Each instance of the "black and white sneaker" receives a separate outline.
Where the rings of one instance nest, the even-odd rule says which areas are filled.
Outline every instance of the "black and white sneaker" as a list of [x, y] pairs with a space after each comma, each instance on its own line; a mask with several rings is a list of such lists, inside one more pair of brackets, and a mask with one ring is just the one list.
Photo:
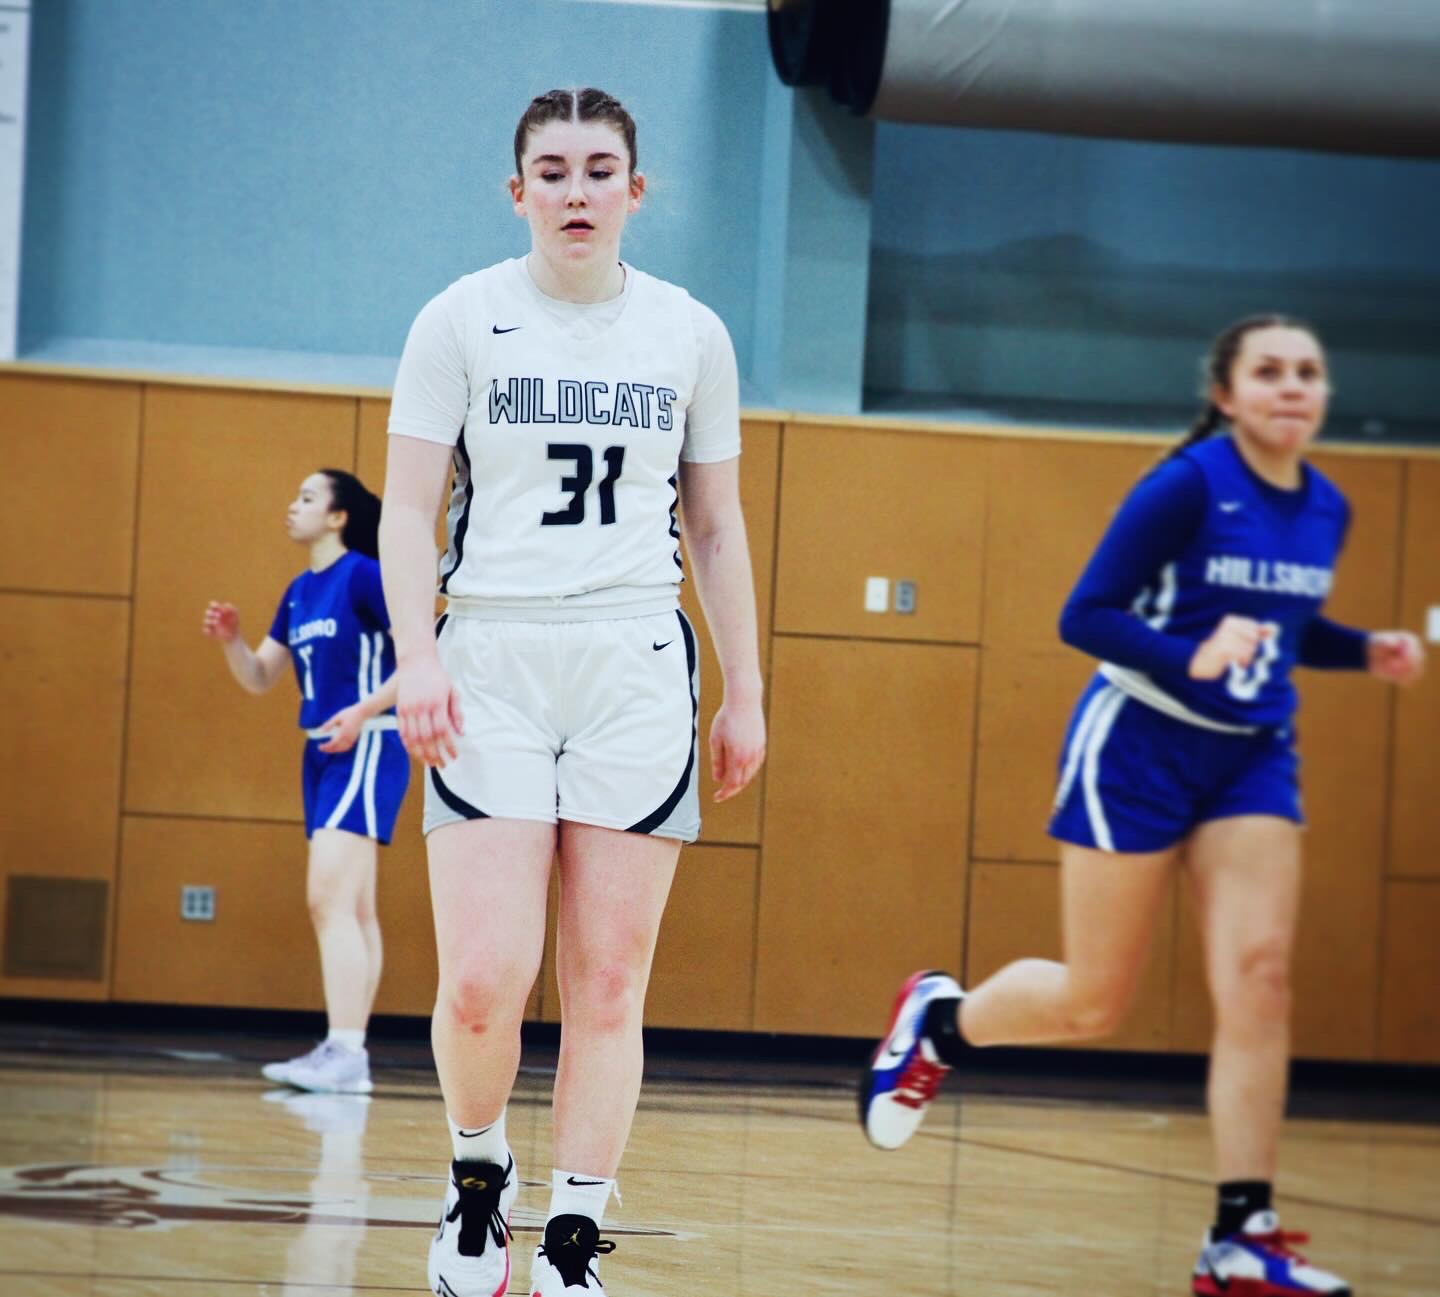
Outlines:
[[614, 1252], [614, 1241], [600, 1239], [597, 1225], [589, 1217], [578, 1215], [562, 1215], [550, 1219], [545, 1226], [544, 1239], [537, 1249], [533, 1265], [530, 1292], [533, 1297], [575, 1297], [578, 1293], [591, 1297], [604, 1297], [604, 1289], [597, 1274], [598, 1256]]
[[503, 1169], [498, 1163], [454, 1161], [436, 1235], [430, 1244], [427, 1272], [430, 1290], [438, 1297], [504, 1297], [510, 1277], [509, 1217], [519, 1186], [512, 1156]]

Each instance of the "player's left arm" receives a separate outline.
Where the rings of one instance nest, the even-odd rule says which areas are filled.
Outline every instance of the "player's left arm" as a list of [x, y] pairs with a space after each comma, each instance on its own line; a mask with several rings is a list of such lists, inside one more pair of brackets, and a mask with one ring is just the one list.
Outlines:
[[738, 457], [714, 463], [680, 462], [680, 492], [686, 545], [695, 582], [724, 680], [723, 702], [711, 726], [709, 741], [713, 775], [718, 784], [714, 799], [721, 802], [741, 792], [759, 770], [767, 750], [753, 580], [746, 530], [740, 501]]
[[393, 673], [380, 687], [368, 696], [334, 714], [319, 729], [329, 732], [330, 737], [318, 747], [320, 751], [328, 753], [344, 753], [355, 745], [366, 721], [392, 709], [397, 702], [398, 678]]
[[[1317, 613], [1306, 626], [1298, 643], [1297, 658], [1299, 665], [1312, 669], [1367, 671], [1376, 678], [1399, 685], [1411, 685], [1423, 675], [1426, 654], [1419, 636], [1404, 630], [1381, 630], [1369, 632], [1342, 624]], [[1340, 544], [1342, 549], [1350, 527], [1349, 505], [1345, 505]]]
[[[393, 673], [377, 690], [333, 715], [319, 728], [329, 732], [330, 737], [318, 747], [320, 751], [328, 753], [344, 753], [355, 745], [366, 721], [390, 710], [396, 704], [398, 688], [397, 677]], [[356, 563], [350, 579], [350, 601], [357, 615], [363, 622], [389, 632], [389, 618], [385, 603], [378, 563]]]
[[1370, 674], [1382, 680], [1399, 685], [1412, 685], [1423, 676], [1425, 664], [1425, 651], [1420, 636], [1407, 630], [1392, 629], [1371, 632], [1367, 639], [1367, 668]]
[[1363, 670], [1381, 680], [1398, 685], [1409, 685], [1423, 677], [1426, 653], [1419, 635], [1402, 629], [1389, 629], [1366, 632], [1318, 615], [1307, 624], [1300, 641], [1297, 661], [1304, 667], [1323, 670]]

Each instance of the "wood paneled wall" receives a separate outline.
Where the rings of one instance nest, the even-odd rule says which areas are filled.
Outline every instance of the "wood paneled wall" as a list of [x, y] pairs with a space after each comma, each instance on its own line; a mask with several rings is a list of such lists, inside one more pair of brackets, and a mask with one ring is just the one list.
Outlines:
[[[1120, 498], [1160, 450], [1155, 442], [799, 420], [746, 422], [741, 486], [755, 569], [770, 728], [770, 763], [747, 794], [717, 808], [705, 761], [703, 840], [684, 854], [656, 956], [647, 1020], [657, 1026], [865, 1036], [879, 1029], [897, 981], [918, 966], [944, 966], [976, 980], [1015, 956], [1059, 953], [1056, 851], [1044, 832], [1062, 731], [1092, 664], [1058, 642], [1057, 610]], [[377, 398], [0, 373], [0, 652], [8, 775], [0, 792], [0, 906], [14, 878], [97, 879], [108, 890], [101, 978], [0, 976], [0, 995], [301, 1009], [320, 1007], [318, 967], [305, 908], [293, 692], [287, 686], [260, 700], [239, 691], [198, 626], [207, 598], [236, 602], [249, 640], [261, 637], [298, 559], [281, 523], [298, 481], [319, 465], [351, 468], [378, 490], [384, 481], [386, 400]], [[1296, 1052], [1309, 1057], [1439, 1062], [1440, 789], [1440, 662], [1419, 687], [1400, 693], [1360, 677], [1312, 673], [1302, 679], [1307, 878], [1297, 971]], [[1317, 461], [1348, 493], [1356, 515], [1331, 610], [1356, 625], [1419, 627], [1440, 598], [1440, 458], [1420, 452], [1325, 453]], [[380, 901], [387, 955], [378, 1011], [428, 1014], [436, 979], [416, 774], [393, 846], [382, 854]], [[1199, 946], [1183, 887], [1177, 887], [1129, 1021], [1110, 1048], [1201, 1051], [1210, 1031]], [[866, 578], [915, 582], [914, 612], [865, 612]], [[707, 727], [722, 694], [713, 652], [689, 588], [684, 603], [702, 633], [702, 723]], [[180, 885], [214, 885], [219, 916], [212, 925], [179, 920]], [[558, 1018], [552, 943], [530, 1004], [532, 1017]]]

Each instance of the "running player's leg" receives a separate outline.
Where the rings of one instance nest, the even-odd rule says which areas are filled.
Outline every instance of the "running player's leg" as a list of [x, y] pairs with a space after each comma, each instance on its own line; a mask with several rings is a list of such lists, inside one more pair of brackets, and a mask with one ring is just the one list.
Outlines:
[[1214, 1131], [1217, 1171], [1221, 1179], [1273, 1179], [1286, 1093], [1290, 1047], [1290, 968], [1298, 911], [1301, 871], [1300, 828], [1288, 820], [1255, 815], [1212, 821], [1197, 828], [1188, 845], [1187, 864], [1197, 901], [1215, 1019], [1208, 1096]]
[[1249, 814], [1209, 821], [1198, 828], [1188, 844], [1187, 864], [1197, 900], [1215, 1021], [1207, 1098], [1211, 1119], [1218, 1186], [1216, 1218], [1196, 1266], [1192, 1289], [1206, 1295], [1225, 1291], [1234, 1283], [1254, 1284], [1256, 1293], [1349, 1293], [1342, 1279], [1304, 1263], [1290, 1245], [1297, 1237], [1282, 1233], [1271, 1203], [1290, 1062], [1290, 971], [1298, 914], [1302, 861], [1299, 824], [1277, 815]]
[[1044, 1043], [1102, 1037], [1113, 1033], [1123, 1021], [1143, 972], [1177, 852], [1173, 849], [1152, 853], [1113, 853], [1066, 843], [1061, 846], [1062, 931], [1064, 963], [1032, 958], [1011, 962], [966, 994], [959, 1018], [964, 1041], [976, 1045]]
[[944, 1076], [968, 1045], [1021, 1044], [1078, 1040], [1111, 1034], [1124, 1018], [1145, 965], [1157, 919], [1166, 896], [1177, 847], [1146, 853], [1116, 853], [1066, 842], [1061, 845], [1062, 928], [1063, 962], [1033, 958], [1011, 962], [966, 994], [952, 978], [940, 973], [916, 974], [902, 986], [887, 1030], [860, 1081], [860, 1120], [869, 1140], [881, 1148], [898, 1148], [916, 1131]]
[[426, 836], [440, 980], [432, 1023], [432, 1043], [452, 1138], [453, 1159], [439, 1226], [429, 1249], [428, 1277], [431, 1290], [446, 1297], [498, 1297], [507, 1290], [510, 1274], [508, 1217], [518, 1190], [518, 1175], [505, 1132], [505, 1109], [520, 1061], [520, 1021], [542, 959], [549, 873], [555, 846], [555, 825], [533, 820], [477, 818], [437, 826]]
[[612, 1247], [599, 1239], [599, 1230], [635, 1113], [643, 1069], [642, 1014], [659, 926], [674, 874], [680, 841], [562, 820], [560, 831], [560, 884], [556, 960], [562, 1011], [561, 1047], [555, 1087], [552, 1192], [545, 1233], [533, 1263], [531, 1291], [545, 1297], [602, 1291], [598, 1276], [598, 1256]]

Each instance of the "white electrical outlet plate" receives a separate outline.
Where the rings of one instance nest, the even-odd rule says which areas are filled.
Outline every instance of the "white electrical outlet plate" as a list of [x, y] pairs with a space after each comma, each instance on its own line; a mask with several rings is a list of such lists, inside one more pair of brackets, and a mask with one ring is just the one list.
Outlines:
[[895, 586], [895, 611], [899, 614], [914, 614], [916, 610], [916, 582], [912, 580], [897, 580]]
[[203, 885], [182, 885], [180, 913], [182, 920], [210, 922], [215, 920], [215, 890], [213, 886]]
[[1440, 604], [1429, 608], [1427, 612], [1426, 625], [1426, 639], [1431, 643], [1440, 643]]
[[873, 613], [884, 613], [889, 609], [889, 579], [881, 576], [866, 577], [864, 597], [864, 610]]

